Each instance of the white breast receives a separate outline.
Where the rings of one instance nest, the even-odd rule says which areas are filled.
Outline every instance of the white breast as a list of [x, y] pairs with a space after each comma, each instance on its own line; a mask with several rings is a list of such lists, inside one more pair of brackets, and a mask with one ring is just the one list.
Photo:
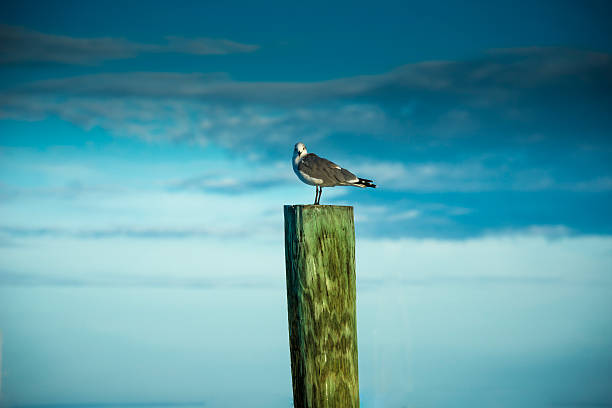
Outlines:
[[293, 163], [293, 169], [296, 174], [301, 181], [307, 184], [315, 186], [323, 184], [323, 180], [316, 178], [312, 177], [301, 171], [298, 168], [299, 161], [294, 160]]

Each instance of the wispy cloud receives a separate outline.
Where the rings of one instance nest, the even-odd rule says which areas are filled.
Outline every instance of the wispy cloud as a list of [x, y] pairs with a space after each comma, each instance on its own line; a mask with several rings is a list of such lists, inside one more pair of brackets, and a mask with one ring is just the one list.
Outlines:
[[[402, 238], [398, 239], [361, 239], [357, 241], [357, 268], [361, 271], [357, 281], [365, 286], [425, 285], [554, 284], [593, 284], [610, 285], [609, 267], [612, 255], [612, 240], [607, 236], [542, 235], [538, 232], [525, 230], [502, 235], [490, 235], [464, 240]], [[80, 242], [70, 246], [72, 252], [84, 255], [71, 257], [66, 267], [49, 269], [41, 259], [50, 260], [51, 252], [60, 251], [63, 258], [68, 247], [55, 244], [51, 247], [41, 245], [39, 258], [25, 257], [16, 266], [4, 261], [0, 266], [0, 286], [70, 286], [194, 288], [239, 287], [243, 288], [280, 287], [279, 272], [283, 270], [282, 241], [272, 247], [251, 241], [247, 246], [232, 240], [214, 248], [207, 249], [200, 244], [190, 246], [186, 243], [147, 242], [124, 252], [119, 245], [102, 241]], [[19, 253], [24, 256], [33, 250], [27, 247], [1, 249], [7, 260]]]
[[252, 52], [258, 49], [258, 45], [244, 44], [226, 39], [198, 38], [186, 38], [175, 36], [167, 36], [164, 43], [154, 44], [139, 43], [120, 38], [82, 38], [44, 33], [21, 27], [5, 25], [0, 25], [0, 63], [47, 62], [70, 64], [94, 64], [107, 60], [130, 58], [146, 53], [177, 53], [199, 55], [218, 55], [236, 53]]
[[88, 185], [78, 180], [74, 180], [63, 185], [57, 186], [51, 186], [32, 188], [9, 186], [0, 182], [0, 202], [10, 201], [25, 198], [40, 199], [45, 198], [74, 199], [86, 195], [100, 196], [111, 194], [119, 194], [126, 191], [124, 187], [116, 185]]
[[190, 190], [231, 194], [244, 194], [256, 190], [263, 190], [288, 184], [294, 180], [290, 178], [291, 174], [286, 171], [286, 175], [280, 175], [269, 177], [261, 177], [244, 179], [234, 176], [229, 176], [217, 173], [210, 173], [203, 175], [167, 183], [170, 190]]
[[487, 155], [480, 157], [474, 157], [463, 161], [451, 162], [428, 162], [422, 163], [380, 162], [366, 161], [357, 165], [357, 169], [364, 174], [375, 174], [380, 187], [391, 190], [425, 192], [477, 192], [501, 190], [510, 191], [538, 191], [549, 190], [583, 192], [605, 192], [612, 191], [612, 177], [596, 177], [580, 181], [563, 180], [562, 176], [556, 176], [554, 168], [537, 168], [525, 158], [508, 155]]
[[[408, 64], [386, 73], [351, 77], [315, 82], [266, 82], [210, 81], [210, 76], [205, 74], [123, 73], [90, 75], [69, 78], [38, 81], [25, 88], [27, 92], [51, 92], [65, 95], [100, 96], [127, 96], [140, 97], [163, 96], [178, 98], [196, 98], [200, 100], [259, 103], [267, 103], [275, 105], [359, 98], [366, 100], [391, 100], [404, 97], [423, 97], [415, 92], [451, 93], [477, 104], [507, 102], [514, 99], [527, 89], [557, 84], [584, 86], [593, 85], [592, 80], [611, 80], [610, 69], [612, 58], [609, 54], [565, 48], [534, 48], [527, 49], [510, 49], [491, 52], [478, 59], [463, 61], [436, 61]], [[584, 75], [580, 83], [575, 83], [575, 76]]]
[[141, 402], [133, 402], [108, 402], [72, 403], [57, 403], [35, 404], [30, 404], [14, 405], [15, 408], [120, 408], [124, 407], [129, 408], [171, 408], [175, 407], [182, 408], [198, 408], [205, 407], [206, 403], [202, 401], [194, 402], [175, 401]]
[[54, 237], [62, 237], [92, 239], [127, 238], [138, 239], [176, 239], [199, 238], [213, 237], [218, 238], [230, 238], [245, 237], [257, 232], [252, 228], [233, 228], [203, 227], [183, 228], [177, 227], [173, 228], [167, 227], [144, 227], [132, 226], [101, 228], [88, 228], [72, 229], [61, 227], [36, 227], [6, 226], [0, 226], [0, 235], [9, 238]]
[[200, 289], [223, 288], [244, 288], [248, 289], [278, 287], [281, 283], [274, 280], [260, 277], [246, 276], [223, 277], [219, 276], [211, 277], [198, 277], [163, 275], [163, 276], [110, 275], [99, 276], [95, 275], [82, 276], [36, 273], [15, 273], [8, 271], [0, 271], [0, 286], [57, 286], [80, 287], [131, 287], [164, 288]]
[[565, 225], [530, 225], [523, 227], [517, 227], [498, 230], [485, 231], [484, 235], [505, 236], [528, 236], [543, 237], [553, 239], [564, 238], [574, 234], [573, 230]]
[[[136, 213], [185, 194], [190, 200], [207, 197], [197, 205], [207, 206], [207, 200], [228, 199], [222, 195], [250, 194], [284, 200], [286, 183], [297, 183], [288, 164], [291, 146], [301, 139], [312, 151], [337, 162], [360, 176], [375, 179], [380, 188], [373, 192], [331, 189], [324, 195], [336, 204], [358, 193], [362, 204], [373, 205], [374, 196], [392, 210], [368, 216], [378, 222], [365, 223], [362, 230], [366, 235], [379, 236], [452, 237], [462, 238], [482, 235], [487, 230], [563, 225], [581, 233], [609, 233], [608, 212], [604, 210], [612, 189], [610, 165], [612, 150], [608, 136], [612, 128], [609, 112], [612, 105], [612, 64], [610, 54], [562, 48], [531, 48], [492, 51], [470, 60], [413, 63], [385, 73], [311, 82], [262, 82], [233, 80], [224, 74], [141, 72], [96, 74], [37, 81], [1, 90], [0, 119], [33, 120], [57, 117], [86, 129], [100, 128], [117, 137], [134, 137], [147, 142], [190, 147], [212, 145], [231, 155], [236, 162], [205, 161], [182, 172], [165, 171], [152, 188], [163, 188], [163, 200], [153, 197], [131, 208]], [[102, 178], [97, 182], [71, 185], [72, 178], [63, 178], [54, 189], [29, 189], [47, 196], [92, 195], [84, 186], [114, 185]], [[145, 232], [122, 230], [114, 227], [91, 236], [136, 236]], [[163, 234], [202, 236], [208, 231], [167, 231]], [[304, 192], [299, 200], [310, 201], [311, 192], [300, 184], [292, 194]], [[26, 194], [28, 189], [20, 187], [9, 191]], [[124, 203], [115, 203], [113, 208], [124, 210]], [[268, 165], [284, 160], [280, 168]], [[56, 225], [47, 219], [39, 225]], [[119, 225], [131, 225], [128, 219]]]
[[[253, 82], [233, 80], [222, 74], [139, 72], [97, 74], [37, 81], [3, 90], [0, 117], [24, 120], [37, 120], [54, 115], [86, 128], [99, 126], [117, 135], [138, 137], [147, 141], [166, 140], [204, 144], [213, 142], [234, 148], [258, 145], [260, 149], [272, 149], [280, 143], [292, 143], [298, 138], [313, 141], [347, 134], [360, 135], [371, 144], [384, 140], [390, 145], [417, 148], [454, 146], [463, 141], [463, 147], [481, 148], [489, 143], [497, 146], [523, 142], [527, 137], [540, 144], [554, 140], [558, 146], [576, 142], [575, 131], [581, 130], [583, 145], [599, 143], [596, 134], [609, 125], [607, 112], [612, 104], [612, 58], [609, 54], [562, 48], [531, 48], [490, 52], [474, 60], [415, 63], [403, 66], [386, 73], [313, 82]], [[580, 119], [580, 112], [588, 115], [588, 120]], [[571, 117], [571, 122], [558, 120]]]
[[214, 169], [201, 174], [189, 177], [165, 181], [164, 185], [171, 191], [197, 191], [205, 193], [236, 194], [246, 194], [254, 191], [265, 190], [285, 186], [296, 181], [288, 162], [274, 162], [268, 163], [264, 166], [257, 165], [254, 159], [248, 167], [236, 166], [237, 163], [225, 162], [222, 167], [212, 166]]

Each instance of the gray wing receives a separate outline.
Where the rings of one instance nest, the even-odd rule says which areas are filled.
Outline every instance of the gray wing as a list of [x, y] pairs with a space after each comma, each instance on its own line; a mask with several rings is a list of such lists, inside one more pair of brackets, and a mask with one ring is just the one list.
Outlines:
[[303, 172], [312, 177], [323, 180], [323, 186], [348, 185], [353, 184], [359, 181], [357, 177], [349, 171], [326, 159], [320, 157], [313, 153], [309, 153], [301, 160], [298, 166], [298, 170]]

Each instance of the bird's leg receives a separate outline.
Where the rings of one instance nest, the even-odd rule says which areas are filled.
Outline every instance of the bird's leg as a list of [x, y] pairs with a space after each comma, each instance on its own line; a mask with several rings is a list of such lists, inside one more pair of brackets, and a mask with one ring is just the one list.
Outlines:
[[320, 201], [322, 193], [322, 187], [320, 187], [319, 194], [318, 202], [320, 205]]
[[315, 191], [315, 196], [314, 205], [317, 205], [318, 192], [319, 188], [318, 186], [315, 186], [316, 190]]

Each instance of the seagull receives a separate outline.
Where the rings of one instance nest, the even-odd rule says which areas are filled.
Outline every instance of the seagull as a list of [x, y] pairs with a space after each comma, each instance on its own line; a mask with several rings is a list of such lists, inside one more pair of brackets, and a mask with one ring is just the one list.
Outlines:
[[372, 180], [360, 178], [349, 171], [326, 159], [320, 157], [313, 153], [308, 153], [304, 144], [300, 142], [295, 144], [292, 161], [293, 165], [293, 169], [299, 179], [306, 184], [315, 186], [316, 188], [314, 205], [319, 205], [323, 187], [345, 186], [368, 187], [376, 188]]

